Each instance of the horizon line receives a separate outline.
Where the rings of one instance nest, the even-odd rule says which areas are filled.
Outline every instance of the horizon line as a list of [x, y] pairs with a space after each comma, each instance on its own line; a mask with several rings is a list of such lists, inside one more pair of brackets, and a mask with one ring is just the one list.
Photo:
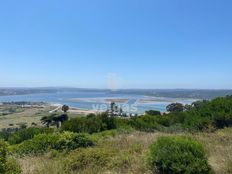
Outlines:
[[84, 87], [80, 87], [64, 86], [44, 86], [38, 87], [40, 86], [36, 87], [35, 86], [33, 87], [28, 87], [30, 86], [26, 87], [27, 86], [23, 87], [13, 87], [15, 86], [7, 87], [1, 87], [0, 85], [0, 89], [39, 89], [43, 88], [45, 89], [54, 88], [52, 89], [56, 88], [59, 89], [63, 88], [70, 89], [80, 89], [97, 90], [109, 90], [113, 91], [124, 90], [232, 90], [232, 88], [125, 88], [113, 89], [113, 90], [109, 88], [96, 88]]

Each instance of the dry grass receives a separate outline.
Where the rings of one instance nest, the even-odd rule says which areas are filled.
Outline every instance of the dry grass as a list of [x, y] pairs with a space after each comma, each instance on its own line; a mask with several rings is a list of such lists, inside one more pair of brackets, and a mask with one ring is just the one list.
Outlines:
[[152, 173], [147, 167], [145, 159], [146, 159], [146, 154], [149, 146], [157, 137], [162, 136], [162, 134], [146, 133], [139, 132], [135, 132], [131, 134], [125, 134], [119, 135], [114, 138], [110, 138], [99, 142], [95, 147], [89, 148], [85, 148], [74, 151], [69, 154], [61, 155], [57, 157], [53, 158], [51, 153], [43, 156], [35, 157], [26, 157], [19, 160], [21, 164], [23, 169], [23, 174], [74, 174], [78, 173], [83, 174], [106, 173], [106, 174], [119, 173], [141, 173], [148, 174]]
[[[154, 133], [134, 132], [130, 134], [123, 134], [100, 141], [95, 147], [79, 149], [68, 154], [51, 153], [43, 156], [35, 157], [26, 157], [20, 160], [23, 168], [23, 174], [78, 174], [76, 173], [85, 174], [96, 174], [100, 173], [111, 174], [118, 173], [127, 174], [150, 174], [153, 172], [147, 167], [146, 160], [146, 156], [150, 145], [160, 136], [171, 136], [174, 134], [158, 133]], [[232, 129], [224, 129], [226, 130], [221, 130], [215, 133], [202, 133], [190, 135], [203, 143], [208, 151], [209, 157], [209, 162], [216, 174], [228, 174], [232, 173]]]
[[63, 170], [61, 163], [57, 161], [54, 159], [50, 158], [47, 156], [39, 156], [37, 157], [25, 157], [19, 160], [19, 161], [21, 164], [23, 172], [23, 174], [62, 174], [64, 173]]
[[209, 156], [209, 163], [212, 167], [215, 172], [215, 173], [222, 174], [231, 174], [232, 172], [232, 128], [228, 128], [223, 130], [218, 131], [215, 133], [202, 133], [194, 135], [193, 136], [203, 143], [205, 146], [208, 152]]

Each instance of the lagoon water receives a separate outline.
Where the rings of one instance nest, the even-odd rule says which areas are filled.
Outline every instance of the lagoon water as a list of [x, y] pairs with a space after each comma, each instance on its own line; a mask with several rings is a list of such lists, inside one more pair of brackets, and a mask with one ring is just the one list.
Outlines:
[[[81, 91], [79, 92], [68, 92], [48, 93], [36, 94], [22, 95], [0, 96], [0, 103], [3, 102], [19, 101], [42, 102], [46, 102], [54, 104], [66, 104], [70, 106], [75, 107], [82, 109], [90, 110], [98, 108], [101, 104], [109, 105], [110, 104], [105, 101], [105, 99], [114, 99], [121, 98], [128, 99], [127, 105], [130, 106], [136, 107], [137, 109], [136, 113], [140, 114], [145, 112], [147, 110], [158, 110], [163, 112], [166, 111], [166, 106], [171, 103], [175, 102], [179, 102], [185, 104], [191, 104], [191, 103], [196, 100], [190, 99], [182, 99], [164, 98], [160, 98], [148, 96], [141, 95], [123, 94], [114, 94], [106, 92], [85, 92]], [[137, 101], [140, 99], [145, 99], [149, 100], [151, 99], [153, 101], [142, 103]]]

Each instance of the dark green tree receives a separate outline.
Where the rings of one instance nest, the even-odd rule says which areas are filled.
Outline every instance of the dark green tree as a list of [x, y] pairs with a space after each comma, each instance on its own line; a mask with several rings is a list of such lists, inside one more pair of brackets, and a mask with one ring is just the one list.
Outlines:
[[161, 113], [160, 111], [152, 110], [148, 110], [150, 111], [146, 111], [145, 114], [148, 115], [159, 115], [160, 117]]
[[184, 105], [180, 103], [173, 103], [169, 105], [166, 107], [166, 108], [168, 112], [183, 112], [184, 110]]
[[68, 119], [68, 115], [66, 114], [59, 115], [53, 114], [52, 115], [43, 117], [41, 120], [42, 124], [46, 125], [48, 128], [52, 125], [56, 125], [57, 128], [59, 128], [63, 122], [67, 121]]
[[53, 121], [53, 115], [49, 116], [45, 116], [41, 118], [42, 125], [43, 124], [45, 125], [49, 128]]
[[61, 109], [62, 109], [62, 111], [66, 113], [69, 109], [70, 109], [68, 105], [63, 105]]
[[59, 116], [54, 116], [52, 119], [53, 124], [55, 124], [58, 129], [62, 124], [64, 122], [68, 120], [68, 115], [67, 114], [63, 114]]

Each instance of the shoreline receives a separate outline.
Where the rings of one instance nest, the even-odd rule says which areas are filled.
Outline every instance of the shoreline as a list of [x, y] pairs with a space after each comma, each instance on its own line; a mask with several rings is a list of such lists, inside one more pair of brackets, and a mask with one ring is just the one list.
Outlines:
[[82, 102], [97, 103], [104, 103], [106, 104], [111, 102], [120, 103], [127, 103], [129, 100], [129, 98], [121, 98], [105, 97], [98, 97], [94, 98], [70, 98], [66, 99], [67, 101], [76, 102]]
[[[91, 113], [95, 114], [101, 111], [96, 110], [86, 109], [70, 106], [69, 107], [68, 113], [81, 114], [87, 115], [89, 114], [93, 114]], [[53, 110], [49, 111], [49, 113], [57, 112], [58, 111], [62, 112], [61, 107], [62, 109], [63, 104], [55, 103], [49, 103], [50, 106], [56, 107], [58, 107]]]

